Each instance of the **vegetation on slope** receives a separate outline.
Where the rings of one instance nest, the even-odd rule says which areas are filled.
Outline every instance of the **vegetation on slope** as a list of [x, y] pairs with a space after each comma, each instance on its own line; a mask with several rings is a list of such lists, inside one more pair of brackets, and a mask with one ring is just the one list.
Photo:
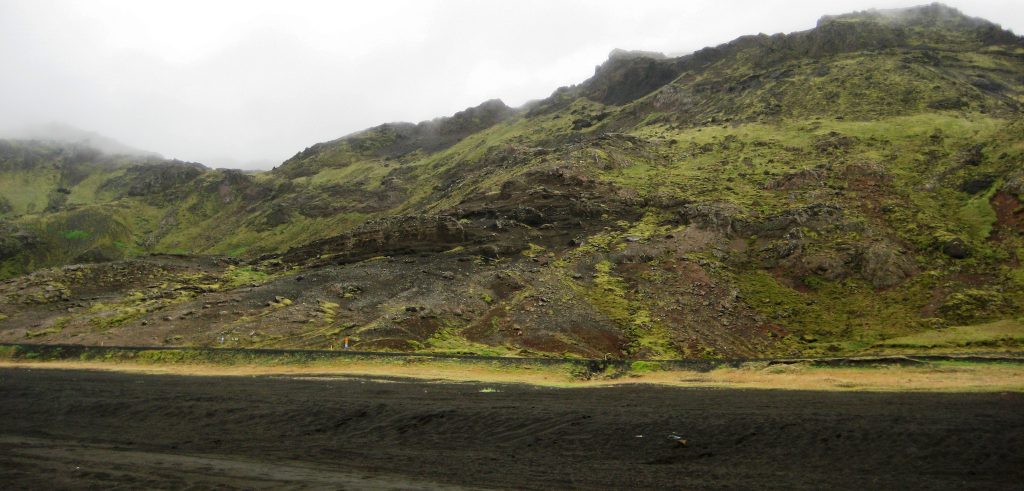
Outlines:
[[[134, 161], [30, 143], [5, 143], [1, 171], [0, 275], [12, 276], [46, 266], [164, 253], [213, 254], [237, 257], [194, 276], [157, 276], [192, 293], [167, 303], [167, 286], [150, 285], [142, 297], [113, 286], [120, 298], [67, 321], [52, 319], [27, 327], [32, 296], [8, 294], [0, 326], [8, 340], [27, 336], [48, 342], [124, 338], [167, 344], [327, 347], [348, 336], [361, 348], [655, 358], [850, 353], [921, 332], [1016, 319], [1024, 307], [1024, 206], [1024, 118], [1024, 41], [996, 25], [936, 5], [893, 12], [865, 12], [822, 19], [814, 30], [786, 35], [751, 36], [679, 58], [616, 51], [591, 79], [517, 111], [493, 100], [450, 117], [417, 124], [388, 124], [308, 148], [269, 173], [252, 175], [176, 162]], [[8, 282], [4, 292], [67, 285], [70, 300], [84, 287], [53, 270]], [[175, 319], [175, 328], [152, 328], [163, 317]], [[216, 316], [195, 313], [237, 303]], [[118, 321], [87, 321], [93, 313]]]

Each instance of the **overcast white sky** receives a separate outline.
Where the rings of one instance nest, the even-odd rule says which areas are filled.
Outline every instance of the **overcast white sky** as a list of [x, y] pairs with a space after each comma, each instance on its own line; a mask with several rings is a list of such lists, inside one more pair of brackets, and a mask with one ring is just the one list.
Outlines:
[[[387, 121], [420, 121], [452, 113], [494, 97], [514, 106], [549, 95], [556, 87], [585, 81], [613, 48], [652, 50], [678, 54], [729, 41], [743, 34], [790, 32], [812, 28], [819, 16], [866, 9], [912, 6], [926, 1], [858, 0], [814, 1], [552, 0], [368, 1], [63, 0], [0, 0], [0, 129], [59, 122], [101, 133], [131, 146], [213, 166], [271, 167], [310, 145]], [[1018, 33], [1024, 32], [1024, 3], [1020, 0], [946, 1], [969, 15], [986, 18]]]

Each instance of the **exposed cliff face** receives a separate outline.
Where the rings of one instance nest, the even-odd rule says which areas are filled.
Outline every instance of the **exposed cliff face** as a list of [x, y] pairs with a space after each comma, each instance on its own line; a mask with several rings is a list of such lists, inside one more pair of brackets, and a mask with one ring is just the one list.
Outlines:
[[613, 51], [605, 63], [596, 68], [594, 76], [587, 83], [583, 96], [606, 105], [622, 105], [641, 97], [675, 79], [680, 73], [678, 60], [670, 60], [659, 54], [636, 52]]
[[203, 167], [199, 165], [192, 165], [176, 163], [160, 163], [142, 166], [134, 166], [127, 168], [122, 176], [108, 180], [101, 186], [102, 190], [114, 193], [122, 193], [126, 196], [139, 197], [154, 197], [161, 196], [174, 191], [190, 183], [203, 174]]
[[[657, 53], [614, 51], [607, 62], [598, 67], [593, 77], [578, 86], [562, 89], [532, 110], [536, 113], [562, 108], [580, 96], [607, 105], [618, 106], [635, 101], [659, 89], [670, 94], [677, 94], [684, 83], [669, 84], [678, 78], [684, 80], [703, 72], [706, 83], [695, 87], [698, 92], [712, 87], [729, 93], [767, 85], [765, 81], [790, 76], [793, 62], [811, 62], [849, 53], [868, 51], [905, 50], [920, 52], [975, 50], [988, 46], [1024, 46], [1024, 39], [986, 20], [966, 17], [957, 10], [939, 4], [905, 9], [877, 10], [821, 18], [815, 29], [789, 34], [745, 36], [720, 46], [706, 48], [679, 58], [667, 58]], [[684, 109], [684, 116], [678, 120], [703, 122], [699, 115], [685, 114], [685, 108], [648, 107], [638, 109], [647, 117], [655, 110]], [[758, 93], [760, 101], [770, 105], [777, 96], [772, 92], [791, 92], [793, 88]], [[716, 74], [729, 73], [715, 64], [741, 69], [733, 73], [741, 76], [734, 79], [717, 79]], [[688, 105], [696, 100], [686, 91], [682, 97]], [[747, 100], [737, 105], [749, 109], [753, 101]], [[823, 66], [816, 73], [818, 77], [828, 74]], [[724, 120], [736, 119], [736, 115], [726, 114]], [[1011, 107], [1016, 111], [1020, 107], [1018, 102]], [[725, 113], [736, 112], [736, 108], [729, 108]]]
[[423, 253], [439, 253], [468, 243], [470, 238], [463, 226], [454, 217], [444, 216], [414, 215], [416, 216], [396, 216], [368, 222], [353, 230], [342, 235], [313, 242], [300, 247], [291, 249], [281, 256], [283, 260], [291, 264], [325, 259], [341, 264], [356, 262], [378, 256]]
[[873, 11], [823, 18], [813, 30], [790, 34], [750, 36], [674, 59], [651, 53], [614, 52], [590, 79], [518, 111], [493, 100], [446, 118], [415, 124], [388, 124], [307, 148], [272, 172], [254, 175], [171, 162], [115, 159], [85, 150], [13, 143], [0, 144], [1, 274], [8, 277], [46, 266], [166, 253], [187, 254], [37, 271], [0, 284], [0, 340], [325, 347], [346, 335], [360, 348], [506, 354], [548, 353], [641, 358], [843, 353], [877, 350], [884, 339], [959, 324], [1018, 321], [1024, 305], [1024, 220], [1022, 200], [1024, 49], [1020, 38], [988, 22], [934, 5], [897, 11]]

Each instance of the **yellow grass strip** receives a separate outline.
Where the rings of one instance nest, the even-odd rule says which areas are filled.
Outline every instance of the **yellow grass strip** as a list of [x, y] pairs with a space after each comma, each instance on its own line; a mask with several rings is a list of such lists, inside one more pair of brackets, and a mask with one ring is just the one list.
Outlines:
[[840, 367], [814, 367], [802, 365], [772, 365], [753, 363], [737, 368], [721, 368], [705, 372], [681, 370], [670, 370], [620, 374], [615, 377], [599, 377], [589, 380], [575, 380], [568, 369], [556, 366], [503, 366], [454, 360], [434, 360], [414, 363], [334, 360], [301, 364], [261, 365], [251, 364], [225, 365], [202, 363], [173, 364], [90, 361], [18, 361], [2, 360], [0, 368], [47, 369], [77, 369], [188, 376], [280, 376], [301, 378], [344, 377], [369, 378], [394, 377], [415, 379], [427, 382], [519, 383], [564, 388], [612, 386], [626, 384], [651, 384], [678, 387], [701, 388], [892, 392], [918, 391], [939, 392], [1024, 392], [1024, 365], [1004, 363], [936, 363], [918, 366]]

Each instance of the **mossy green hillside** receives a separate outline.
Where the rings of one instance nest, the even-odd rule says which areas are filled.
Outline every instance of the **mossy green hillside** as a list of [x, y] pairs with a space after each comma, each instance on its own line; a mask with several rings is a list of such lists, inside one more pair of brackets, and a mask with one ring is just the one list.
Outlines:
[[[239, 346], [329, 346], [343, 331], [394, 349], [458, 351], [564, 351], [574, 356], [697, 357], [851, 353], [915, 334], [1017, 319], [1024, 306], [1020, 169], [1024, 160], [1024, 43], [1010, 32], [935, 4], [890, 17], [867, 13], [825, 18], [812, 31], [774, 36], [751, 36], [675, 59], [617, 52], [586, 81], [516, 110], [493, 100], [446, 118], [418, 124], [388, 124], [309, 147], [269, 172], [249, 174], [172, 161], [111, 157], [79, 149], [23, 141], [0, 144], [0, 277], [9, 278], [50, 266], [124, 259], [157, 253], [230, 255], [230, 265], [180, 283], [200, 295], [213, 283], [239, 307], [219, 307], [195, 329], [158, 335], [177, 343], [208, 343], [220, 333]], [[114, 335], [154, 314], [121, 291], [122, 300], [107, 301], [92, 327]], [[298, 278], [323, 272], [343, 276], [364, 267], [368, 279], [398, 270], [391, 283], [414, 277], [420, 282], [397, 292], [377, 280], [334, 280], [308, 287], [317, 297], [304, 304]], [[439, 320], [397, 322], [405, 307], [425, 304], [437, 309]], [[59, 333], [46, 333], [46, 325], [28, 329], [41, 340], [67, 335], [74, 322]]]

